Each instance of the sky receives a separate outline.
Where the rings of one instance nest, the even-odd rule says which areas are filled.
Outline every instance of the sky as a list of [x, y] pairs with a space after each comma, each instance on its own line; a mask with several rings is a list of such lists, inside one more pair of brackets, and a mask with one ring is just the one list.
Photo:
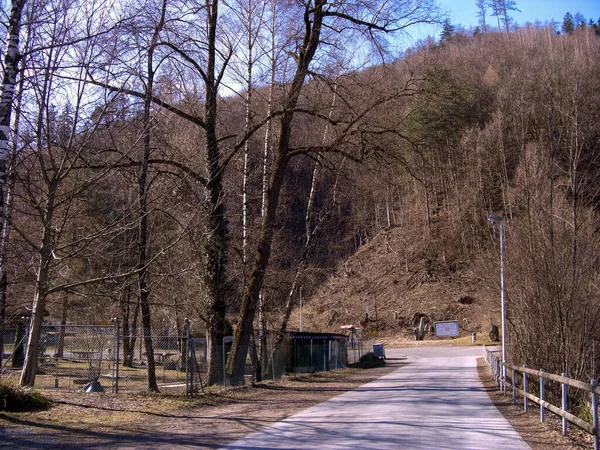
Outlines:
[[[517, 8], [521, 11], [511, 11], [510, 15], [518, 25], [523, 25], [527, 22], [533, 23], [538, 19], [542, 24], [553, 20], [561, 24], [565, 15], [568, 11], [573, 15], [579, 11], [585, 18], [587, 23], [591, 17], [596, 23], [600, 17], [600, 0], [575, 0], [571, 1], [559, 0], [515, 0]], [[474, 28], [478, 25], [477, 10], [474, 0], [436, 0], [437, 4], [448, 13], [452, 25], [461, 25], [465, 28]], [[414, 42], [430, 35], [438, 39], [442, 28], [438, 27], [416, 27], [411, 30], [409, 41]], [[493, 26], [497, 24], [496, 17], [491, 17], [491, 11], [488, 7], [487, 23]]]
[[[586, 22], [592, 17], [596, 22], [600, 16], [600, 0], [576, 0], [572, 1], [548, 0], [515, 0], [517, 8], [522, 12], [515, 11], [511, 11], [511, 15], [518, 24], [523, 25], [528, 21], [533, 23], [537, 20], [543, 23], [553, 19], [561, 24], [565, 14], [569, 12], [573, 15], [579, 11], [586, 18]], [[475, 0], [438, 0], [437, 3], [444, 9], [449, 11], [451, 24], [461, 24], [466, 28], [477, 26], [477, 9], [475, 5]], [[488, 21], [495, 18], [488, 17]]]

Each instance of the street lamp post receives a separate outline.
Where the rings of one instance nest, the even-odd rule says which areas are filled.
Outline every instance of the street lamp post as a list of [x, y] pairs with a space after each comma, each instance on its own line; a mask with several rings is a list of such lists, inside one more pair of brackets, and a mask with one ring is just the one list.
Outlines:
[[[500, 249], [501, 271], [501, 316], [502, 338], [502, 360], [504, 364], [502, 370], [502, 374], [504, 383], [507, 381], [505, 364], [507, 359], [506, 356], [506, 298], [504, 270], [504, 245], [503, 222], [503, 218], [500, 216], [492, 215], [488, 217], [490, 221], [499, 223], [500, 237]], [[503, 392], [506, 393], [506, 385], [503, 384]]]

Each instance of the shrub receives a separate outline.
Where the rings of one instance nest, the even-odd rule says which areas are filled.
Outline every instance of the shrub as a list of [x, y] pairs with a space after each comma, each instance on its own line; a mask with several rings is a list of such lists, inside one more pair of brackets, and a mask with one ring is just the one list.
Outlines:
[[0, 381], [0, 411], [15, 412], [19, 412], [39, 410], [48, 408], [52, 404], [51, 400], [45, 397], [38, 391], [8, 384]]
[[359, 363], [360, 368], [368, 368], [385, 365], [385, 362], [376, 358], [373, 352], [368, 352], [361, 356]]

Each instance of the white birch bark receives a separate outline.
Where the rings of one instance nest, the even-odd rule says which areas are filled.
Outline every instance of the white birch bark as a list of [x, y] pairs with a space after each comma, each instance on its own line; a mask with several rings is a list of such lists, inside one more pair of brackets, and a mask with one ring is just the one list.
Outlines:
[[[19, 37], [22, 13], [26, 0], [12, 0], [4, 61], [4, 71], [0, 97], [0, 240], [0, 350], [3, 344], [4, 319], [6, 304], [6, 266], [5, 255], [8, 238], [8, 222], [10, 201], [6, 190], [6, 181], [10, 156], [10, 125], [13, 107], [13, 103], [19, 60]], [[0, 366], [2, 366], [2, 352], [0, 351]]]

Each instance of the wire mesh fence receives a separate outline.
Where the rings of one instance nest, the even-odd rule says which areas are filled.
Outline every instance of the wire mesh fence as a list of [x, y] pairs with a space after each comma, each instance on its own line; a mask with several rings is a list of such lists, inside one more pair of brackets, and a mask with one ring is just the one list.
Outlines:
[[[187, 334], [185, 330], [178, 333], [171, 330], [155, 331], [149, 336], [143, 336], [142, 330], [135, 330], [127, 335], [121, 335], [118, 323], [103, 326], [91, 325], [44, 325], [41, 330], [36, 386], [41, 389], [58, 389], [70, 391], [105, 392], [138, 392], [148, 389], [148, 363], [154, 363], [154, 377], [160, 389], [178, 389], [184, 393], [186, 389], [187, 351]], [[23, 366], [29, 330], [17, 328], [4, 330], [3, 341], [2, 378], [17, 377]], [[152, 350], [152, 358], [148, 358], [148, 349]], [[196, 346], [201, 349], [201, 341]]]
[[348, 341], [347, 356], [348, 360], [348, 364], [358, 364], [363, 355], [370, 352], [373, 352], [373, 345], [377, 342], [372, 338], [366, 338], [359, 335], [353, 335], [351, 339]]
[[[147, 391], [153, 381], [160, 391], [191, 395], [202, 388], [207, 378], [207, 348], [206, 339], [191, 336], [189, 321], [182, 330], [154, 330], [146, 337], [141, 329], [128, 330], [124, 333], [117, 320], [110, 325], [44, 325], [41, 332], [36, 387], [47, 390], [125, 393]], [[269, 333], [262, 339], [257, 332], [251, 343], [243, 380], [233, 380], [226, 373], [225, 366], [233, 341], [231, 336], [225, 337], [216, 350], [220, 362], [221, 384], [228, 385], [250, 384], [258, 379], [275, 380], [287, 374], [293, 374], [331, 370], [356, 363], [372, 346], [371, 340], [332, 334], [306, 333], [287, 333], [281, 341], [275, 333]], [[24, 364], [28, 334], [27, 326], [4, 329], [0, 377], [17, 379]]]

